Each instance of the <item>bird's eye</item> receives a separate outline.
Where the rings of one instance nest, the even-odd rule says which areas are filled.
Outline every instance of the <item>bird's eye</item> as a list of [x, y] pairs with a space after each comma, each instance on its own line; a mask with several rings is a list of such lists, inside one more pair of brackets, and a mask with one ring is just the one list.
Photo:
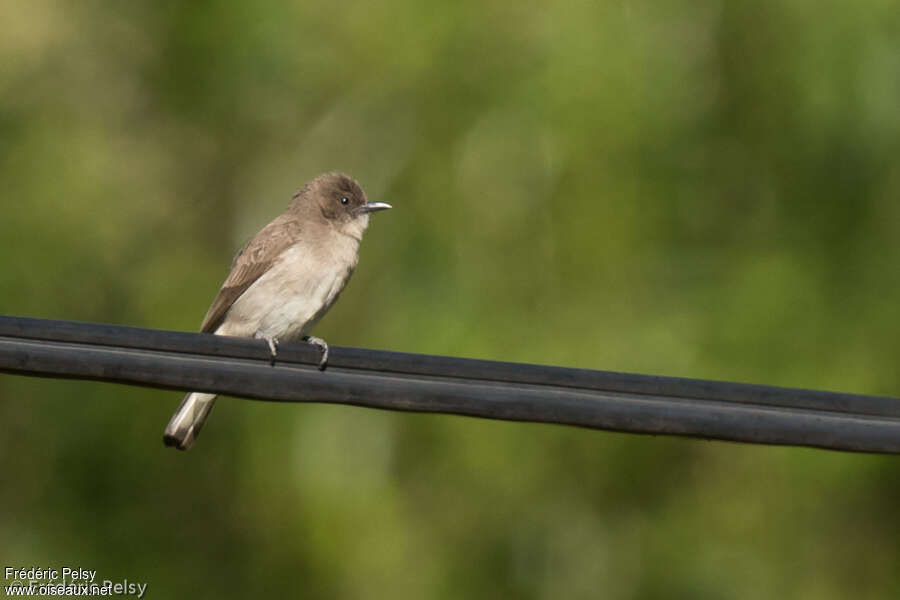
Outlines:
[[340, 204], [346, 205], [349, 203], [349, 199], [346, 197], [341, 197], [340, 202], [342, 203]]

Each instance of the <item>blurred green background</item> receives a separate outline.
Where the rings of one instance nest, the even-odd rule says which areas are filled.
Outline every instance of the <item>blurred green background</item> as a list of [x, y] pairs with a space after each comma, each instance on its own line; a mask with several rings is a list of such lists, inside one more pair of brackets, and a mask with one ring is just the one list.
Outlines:
[[[294, 189], [320, 172], [337, 169], [354, 174], [372, 198], [396, 207], [373, 218], [354, 280], [316, 332], [333, 344], [900, 396], [900, 4], [896, 0], [824, 1], [411, 2], [161, 1], [0, 1], [0, 50], [0, 313], [196, 331], [239, 245], [286, 206]], [[642, 436], [341, 407], [221, 400], [194, 451], [186, 454], [163, 449], [160, 436], [180, 394], [104, 384], [0, 376], [0, 566], [97, 568], [99, 578], [148, 582], [148, 597], [272, 598], [900, 598], [900, 462], [897, 458]]]

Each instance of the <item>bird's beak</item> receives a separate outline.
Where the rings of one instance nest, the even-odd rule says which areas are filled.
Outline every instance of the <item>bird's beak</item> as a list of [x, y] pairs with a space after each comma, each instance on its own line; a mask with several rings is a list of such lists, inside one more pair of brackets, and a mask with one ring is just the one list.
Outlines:
[[385, 210], [392, 208], [390, 204], [382, 202], [368, 202], [360, 207], [359, 211], [363, 214], [375, 212]]

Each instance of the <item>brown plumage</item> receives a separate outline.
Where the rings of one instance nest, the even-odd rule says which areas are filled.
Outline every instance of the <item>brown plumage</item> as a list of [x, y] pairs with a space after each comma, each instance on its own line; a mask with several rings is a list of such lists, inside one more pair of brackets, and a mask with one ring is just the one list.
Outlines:
[[[369, 213], [391, 207], [383, 203], [368, 203], [362, 188], [351, 177], [338, 173], [329, 173], [315, 178], [296, 193], [287, 209], [252, 238], [234, 258], [231, 270], [204, 318], [200, 331], [214, 334], [258, 338], [267, 341], [274, 361], [278, 342], [305, 336], [336, 300], [356, 266], [360, 241], [368, 223]], [[166, 429], [164, 442], [182, 449], [189, 449], [213, 406], [215, 394], [188, 393]], [[323, 352], [320, 367], [324, 368], [329, 349], [323, 339], [308, 337], [308, 341], [320, 347]]]
[[204, 318], [201, 327], [202, 332], [213, 333], [222, 323], [226, 314], [236, 299], [248, 289], [260, 276], [271, 268], [277, 258], [299, 238], [302, 230], [299, 220], [292, 215], [283, 214], [268, 224], [243, 247], [234, 258], [231, 270]]

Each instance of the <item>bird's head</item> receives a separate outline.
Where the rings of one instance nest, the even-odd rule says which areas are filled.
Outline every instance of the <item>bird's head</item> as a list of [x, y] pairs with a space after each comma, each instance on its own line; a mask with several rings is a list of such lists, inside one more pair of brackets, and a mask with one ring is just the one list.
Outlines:
[[390, 209], [391, 205], [381, 202], [368, 202], [365, 192], [355, 180], [343, 173], [329, 173], [318, 176], [297, 193], [317, 208], [320, 216], [343, 233], [350, 235], [359, 239], [367, 226], [370, 213]]

